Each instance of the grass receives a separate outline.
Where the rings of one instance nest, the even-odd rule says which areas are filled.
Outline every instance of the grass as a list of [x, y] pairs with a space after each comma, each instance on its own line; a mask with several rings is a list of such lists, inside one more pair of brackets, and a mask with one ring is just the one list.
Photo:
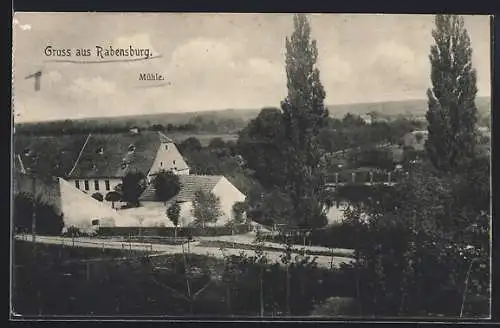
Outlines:
[[128, 242], [134, 242], [149, 243], [153, 244], [172, 245], [180, 245], [185, 244], [188, 242], [187, 238], [164, 237], [142, 236], [144, 237], [135, 236], [131, 238], [127, 237], [122, 237], [123, 241]]
[[[62, 261], [78, 259], [97, 259], [108, 258], [110, 259], [121, 258], [132, 255], [135, 256], [143, 256], [148, 254], [148, 252], [140, 250], [126, 250], [102, 248], [76, 247], [52, 244], [45, 244], [41, 243], [36, 245], [36, 256], [44, 260], [49, 259], [52, 261]], [[31, 242], [23, 241], [16, 241], [14, 245], [14, 260], [17, 260], [16, 254], [25, 254], [33, 251], [33, 245]]]
[[239, 135], [233, 134], [223, 134], [201, 133], [197, 134], [187, 133], [181, 133], [175, 132], [173, 133], [166, 133], [167, 136], [171, 138], [174, 142], [179, 143], [186, 139], [190, 137], [194, 137], [198, 139], [203, 147], [208, 146], [211, 140], [215, 138], [222, 138], [225, 142], [230, 141], [237, 141]]
[[[58, 245], [38, 245], [36, 254], [32, 252], [32, 243], [15, 240], [15, 263], [13, 275], [13, 307], [15, 312], [23, 316], [53, 315], [100, 315], [113, 316], [126, 315], [213, 316], [220, 317], [230, 315], [258, 316], [259, 312], [258, 274], [260, 270], [253, 263], [243, 264], [237, 284], [231, 290], [223, 275], [225, 266], [224, 261], [210, 256], [187, 254], [186, 261], [189, 265], [190, 289], [194, 293], [202, 291], [193, 301], [186, 300], [187, 290], [183, 254], [162, 255], [155, 257], [145, 257], [141, 256], [124, 259], [114, 257], [128, 253], [117, 250], [103, 253], [110, 259], [101, 261], [84, 261], [88, 259], [104, 257], [99, 249], [75, 249]], [[310, 278], [294, 275], [292, 285], [296, 285], [301, 278], [308, 282], [308, 291], [321, 299], [326, 298], [332, 290], [339, 294], [339, 288], [343, 288], [345, 293], [352, 293], [351, 283], [344, 282], [342, 273], [330, 270], [315, 269], [306, 273], [311, 274]], [[265, 314], [270, 315], [274, 312], [273, 304], [278, 301], [282, 303], [279, 307], [284, 308], [284, 299], [283, 268], [275, 265], [264, 271], [266, 281], [269, 285], [265, 291], [266, 302]], [[308, 313], [309, 302], [298, 296], [294, 301], [297, 311]], [[228, 292], [232, 293], [230, 305], [227, 301]], [[69, 257], [74, 261], [63, 261]]]
[[[235, 243], [227, 241], [222, 241], [204, 240], [200, 241], [198, 245], [202, 247], [227, 248], [254, 251], [258, 249], [258, 246], [251, 244]], [[325, 251], [307, 250], [306, 248], [305, 253], [306, 255], [317, 256], [329, 256], [348, 257], [352, 256], [352, 252], [350, 251], [335, 250], [331, 251]], [[264, 246], [262, 251], [272, 251], [283, 252], [283, 248], [268, 246]], [[293, 245], [293, 254], [302, 254], [303, 252], [297, 245]]]

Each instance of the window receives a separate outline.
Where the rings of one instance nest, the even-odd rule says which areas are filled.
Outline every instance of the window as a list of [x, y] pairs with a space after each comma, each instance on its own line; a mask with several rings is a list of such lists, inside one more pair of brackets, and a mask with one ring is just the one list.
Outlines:
[[96, 188], [94, 188], [97, 192], [99, 189], [99, 181], [97, 180], [94, 181], [94, 187]]
[[88, 180], [84, 180], [84, 184], [85, 190], [89, 190], [89, 181]]
[[173, 162], [174, 166], [176, 163], [176, 161], [174, 159]]
[[109, 191], [110, 189], [110, 184], [109, 180], [105, 180], [105, 187], [106, 191]]
[[160, 162], [160, 167], [163, 167], [163, 162]]
[[168, 145], [165, 145], [165, 149], [168, 150]]
[[75, 187], [79, 189], [80, 189], [80, 181], [79, 180], [75, 180]]

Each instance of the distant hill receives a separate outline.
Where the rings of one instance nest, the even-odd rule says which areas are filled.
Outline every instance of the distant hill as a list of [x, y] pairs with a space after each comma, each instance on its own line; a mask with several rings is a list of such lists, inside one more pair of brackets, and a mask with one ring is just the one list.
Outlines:
[[[130, 127], [134, 126], [142, 128], [150, 127], [155, 124], [159, 124], [165, 126], [169, 124], [178, 125], [184, 124], [207, 125], [212, 125], [206, 132], [217, 133], [234, 133], [245, 126], [248, 121], [256, 117], [261, 109], [225, 109], [221, 110], [177, 113], [150, 114], [115, 117], [100, 117], [70, 120], [74, 125], [84, 125], [97, 127], [102, 126], [119, 126]], [[377, 112], [384, 116], [394, 117], [400, 115], [406, 116], [408, 115], [417, 116], [425, 114], [427, 107], [427, 99], [420, 99], [417, 100], [349, 104], [339, 105], [327, 105], [331, 117], [340, 118], [349, 113], [360, 115], [373, 111]], [[489, 116], [491, 109], [491, 97], [477, 97], [476, 102], [481, 116]], [[62, 121], [55, 121], [20, 123], [16, 124], [16, 129], [25, 130], [29, 130], [31, 126], [49, 125], [58, 122], [63, 122]]]
[[[418, 99], [416, 100], [395, 101], [387, 102], [362, 103], [339, 105], [328, 105], [327, 107], [329, 110], [332, 117], [340, 118], [349, 113], [359, 115], [365, 114], [372, 111], [376, 111], [385, 116], [410, 115], [418, 116], [419, 115], [424, 115], [427, 110], [427, 99]], [[487, 114], [489, 115], [491, 111], [491, 97], [478, 97], [476, 100], [476, 105], [481, 115]]]

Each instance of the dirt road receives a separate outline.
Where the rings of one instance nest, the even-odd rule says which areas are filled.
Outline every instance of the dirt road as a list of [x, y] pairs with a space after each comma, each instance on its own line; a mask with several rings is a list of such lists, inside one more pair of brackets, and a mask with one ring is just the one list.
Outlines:
[[[44, 236], [36, 236], [36, 242], [39, 243], [63, 245], [74, 247], [102, 248], [109, 249], [139, 250], [149, 251], [153, 253], [174, 254], [183, 253], [183, 245], [169, 245], [148, 243], [126, 242], [115, 240], [103, 240], [87, 237], [72, 238], [68, 237]], [[211, 247], [198, 246], [199, 242], [191, 242], [189, 248], [190, 253], [201, 255], [207, 255], [222, 259], [226, 255], [238, 255], [243, 251], [238, 249], [233, 249], [227, 248], [222, 250], [217, 248]], [[319, 266], [329, 268], [338, 266], [343, 263], [349, 263], [354, 260], [348, 257], [326, 256], [316, 256], [316, 261]], [[263, 251], [271, 262], [278, 261], [283, 253], [275, 251]], [[23, 240], [31, 242], [32, 240], [30, 235], [16, 235], [14, 239]], [[248, 255], [253, 255], [254, 251], [244, 251]], [[292, 256], [300, 256], [295, 254]]]

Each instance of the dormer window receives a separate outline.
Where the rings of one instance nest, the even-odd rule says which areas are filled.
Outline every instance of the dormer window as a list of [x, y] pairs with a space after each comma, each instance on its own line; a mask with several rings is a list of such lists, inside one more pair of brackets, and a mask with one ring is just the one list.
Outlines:
[[135, 149], [135, 145], [131, 144], [132, 145], [129, 145], [128, 150], [129, 154], [131, 152], [134, 152], [136, 148]]
[[168, 148], [168, 144], [166, 144], [165, 147], [166, 150], [170, 149]]
[[123, 163], [122, 162], [121, 167], [123, 170], [126, 169], [127, 165], [127, 163]]
[[30, 156], [31, 154], [31, 150], [28, 148], [27, 147], [24, 151], [24, 155], [26, 156]]
[[96, 151], [97, 154], [102, 155], [103, 155], [104, 150], [103, 147], [99, 147]]

